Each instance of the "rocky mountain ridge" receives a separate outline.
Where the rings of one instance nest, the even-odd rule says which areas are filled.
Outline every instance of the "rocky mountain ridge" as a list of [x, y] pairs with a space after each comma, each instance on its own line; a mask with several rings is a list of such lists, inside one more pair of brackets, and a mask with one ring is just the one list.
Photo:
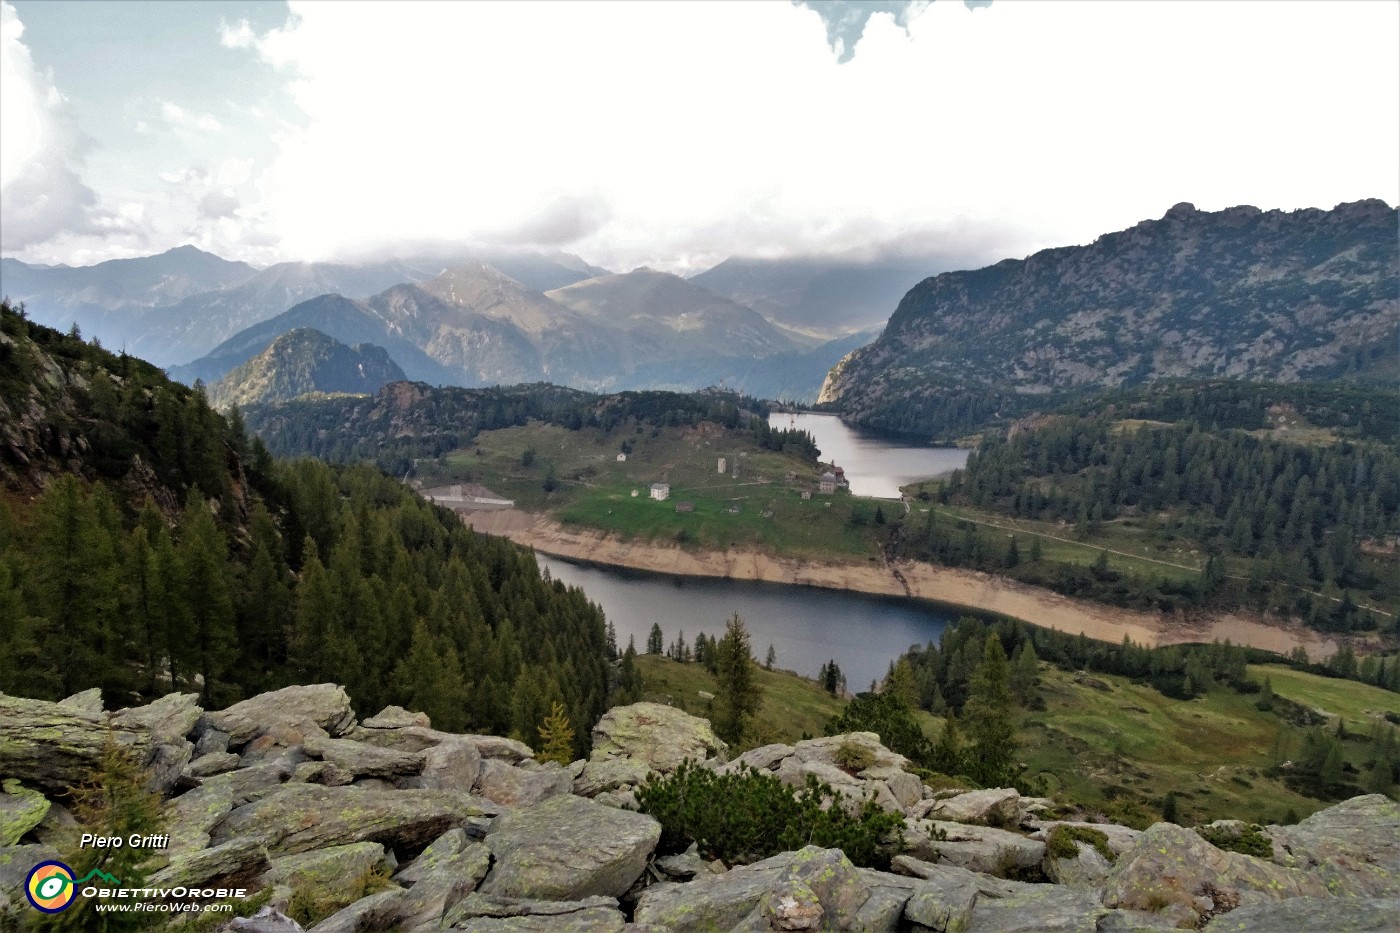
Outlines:
[[208, 389], [209, 403], [216, 408], [286, 401], [311, 394], [373, 394], [389, 383], [406, 379], [405, 374], [382, 347], [365, 343], [350, 347], [314, 329], [302, 328], [282, 334], [260, 354], [236, 368]]
[[[528, 745], [492, 736], [452, 734], [433, 729], [426, 716], [393, 706], [358, 723], [343, 688], [322, 684], [284, 688], [217, 711], [201, 710], [192, 695], [172, 694], [143, 707], [106, 713], [95, 690], [55, 703], [0, 697], [0, 917], [26, 916], [20, 886], [32, 866], [72, 852], [80, 828], [58, 794], [90, 777], [113, 740], [144, 766], [148, 788], [162, 796], [169, 845], [147, 865], [146, 887], [249, 888], [264, 906], [254, 918], [232, 920], [222, 929], [286, 933], [304, 929], [285, 915], [313, 904], [316, 933], [376, 930], [958, 930], [970, 933], [1022, 930], [1222, 930], [1391, 929], [1400, 906], [1400, 805], [1374, 794], [1337, 804], [1291, 826], [1248, 827], [1226, 820], [1196, 831], [1165, 822], [1143, 830], [1058, 817], [1050, 800], [1023, 797], [1011, 789], [934, 790], [869, 732], [756, 748], [732, 760], [705, 720], [654, 702], [614, 708], [594, 728], [591, 756], [566, 766], [539, 763]], [[810, 846], [743, 866], [705, 860], [695, 850], [660, 852], [661, 825], [637, 809], [636, 786], [650, 777], [672, 773], [688, 760], [720, 773], [750, 767], [795, 787], [816, 776], [852, 802], [868, 799], [903, 818], [901, 845], [887, 872], [855, 867], [839, 850]], [[1245, 834], [1259, 856], [1230, 851]], [[357, 878], [385, 878], [371, 893]]]
[[1266, 211], [1246, 206], [1208, 213], [1180, 203], [1160, 218], [1100, 237], [1090, 245], [1051, 249], [974, 271], [945, 273], [921, 282], [905, 295], [878, 341], [851, 353], [831, 371], [819, 397], [859, 421], [877, 425], [895, 420], [896, 410], [948, 391], [1003, 391], [1027, 395], [1138, 384], [1168, 377], [1216, 377], [1276, 381], [1383, 378], [1396, 371], [1395, 332], [1400, 323], [1400, 302], [1395, 287], [1400, 265], [1396, 243], [1397, 211], [1378, 199], [1339, 205], [1332, 210]]

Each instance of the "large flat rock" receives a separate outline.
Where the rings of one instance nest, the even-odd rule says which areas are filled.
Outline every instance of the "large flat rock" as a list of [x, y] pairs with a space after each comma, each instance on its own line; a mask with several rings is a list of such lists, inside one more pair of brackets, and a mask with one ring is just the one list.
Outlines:
[[1347, 931], [1351, 933], [1392, 933], [1400, 928], [1400, 898], [1335, 898], [1299, 897], [1281, 901], [1246, 906], [1214, 918], [1204, 929], [1205, 933], [1318, 933], [1325, 931]]
[[1265, 829], [1274, 842], [1274, 863], [1300, 868], [1320, 877], [1332, 894], [1362, 897], [1400, 897], [1400, 804], [1375, 794], [1353, 798], [1324, 809], [1291, 826], [1269, 826]]
[[302, 744], [302, 749], [305, 754], [333, 765], [345, 772], [358, 777], [389, 777], [418, 774], [423, 770], [425, 761], [423, 754], [387, 749], [347, 739], [311, 737]]
[[862, 931], [895, 928], [907, 897], [919, 887], [903, 879], [855, 868], [840, 850], [810, 846], [796, 852], [789, 852], [719, 875], [700, 878], [684, 884], [665, 883], [651, 887], [641, 897], [634, 915], [636, 922], [679, 933], [719, 930], [819, 930]]
[[129, 724], [113, 723], [110, 730], [104, 716], [72, 705], [0, 695], [0, 776], [18, 779], [26, 784], [52, 792], [62, 792], [87, 780], [100, 762], [109, 735], [120, 745], [130, 748], [143, 762], [148, 757], [151, 746], [150, 733], [145, 727]]
[[449, 829], [463, 825], [470, 817], [482, 815], [486, 811], [466, 795], [430, 790], [381, 790], [358, 787], [332, 787], [310, 784], [287, 784], [271, 795], [233, 810], [214, 826], [210, 839], [216, 845], [235, 838], [259, 839], [272, 855], [290, 854], [339, 845], [370, 841], [397, 848], [420, 849]]
[[235, 704], [224, 710], [205, 714], [212, 727], [230, 735], [230, 745], [243, 745], [257, 736], [281, 725], [309, 720], [333, 737], [343, 735], [354, 726], [354, 715], [349, 698], [343, 687], [334, 684], [292, 686], [253, 697]]
[[582, 798], [568, 795], [555, 797], [530, 808], [512, 811], [497, 818], [485, 840], [496, 862], [481, 889], [483, 893], [503, 897], [570, 900], [596, 895], [619, 897], [639, 878], [660, 836], [660, 824], [648, 816], [604, 806]]

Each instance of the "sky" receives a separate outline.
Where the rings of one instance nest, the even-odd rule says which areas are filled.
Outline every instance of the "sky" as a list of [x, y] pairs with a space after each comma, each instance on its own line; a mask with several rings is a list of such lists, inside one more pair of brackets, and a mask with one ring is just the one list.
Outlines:
[[950, 265], [975, 266], [1120, 230], [1186, 200], [1207, 211], [1242, 204], [1290, 210], [1374, 197], [1400, 203], [1400, 3], [1368, 0], [1058, 2], [1018, 0], [804, 4], [781, 2], [248, 2], [152, 3], [0, 0], [0, 253], [30, 262], [82, 264], [190, 244], [243, 261], [354, 259], [481, 247], [564, 250], [606, 267], [698, 271], [731, 256], [942, 257]]

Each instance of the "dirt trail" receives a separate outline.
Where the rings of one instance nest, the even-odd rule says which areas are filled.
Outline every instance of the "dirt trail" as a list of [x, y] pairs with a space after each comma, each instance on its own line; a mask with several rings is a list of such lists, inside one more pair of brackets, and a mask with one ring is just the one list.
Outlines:
[[884, 595], [910, 596], [1006, 615], [1048, 628], [1119, 643], [1125, 635], [1140, 644], [1155, 645], [1228, 638], [1233, 642], [1285, 653], [1301, 644], [1314, 659], [1330, 656], [1338, 646], [1333, 640], [1300, 626], [1275, 625], [1231, 614], [1190, 622], [1165, 615], [1115, 608], [1070, 598], [988, 574], [909, 561], [887, 563], [877, 557], [840, 563], [772, 556], [755, 551], [734, 549], [723, 552], [699, 552], [651, 542], [627, 541], [599, 531], [567, 527], [547, 518], [513, 509], [497, 511], [464, 513], [462, 518], [478, 532], [503, 535], [546, 554], [598, 563], [684, 576], [701, 576], [804, 585]]

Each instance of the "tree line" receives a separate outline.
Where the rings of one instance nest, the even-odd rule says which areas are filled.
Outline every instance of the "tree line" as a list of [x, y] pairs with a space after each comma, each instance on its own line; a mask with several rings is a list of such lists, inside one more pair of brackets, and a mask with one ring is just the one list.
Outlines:
[[[1326, 446], [1307, 446], [1257, 437], [1241, 431], [1210, 432], [1188, 423], [1132, 428], [1105, 414], [1084, 417], [1058, 417], [1005, 439], [989, 438], [940, 492], [940, 501], [968, 505], [1020, 518], [1067, 523], [1091, 538], [1100, 524], [1132, 517], [1147, 525], [1150, 534], [1197, 541], [1214, 559], [1197, 586], [1180, 591], [1189, 600], [1279, 610], [1304, 616], [1318, 627], [1334, 631], [1394, 624], [1357, 606], [1360, 600], [1400, 607], [1400, 578], [1366, 556], [1361, 545], [1400, 533], [1400, 456], [1387, 447], [1342, 442]], [[926, 533], [931, 552], [953, 550]], [[1233, 576], [1226, 559], [1248, 559]], [[1308, 597], [1306, 590], [1321, 590], [1322, 598]]]

